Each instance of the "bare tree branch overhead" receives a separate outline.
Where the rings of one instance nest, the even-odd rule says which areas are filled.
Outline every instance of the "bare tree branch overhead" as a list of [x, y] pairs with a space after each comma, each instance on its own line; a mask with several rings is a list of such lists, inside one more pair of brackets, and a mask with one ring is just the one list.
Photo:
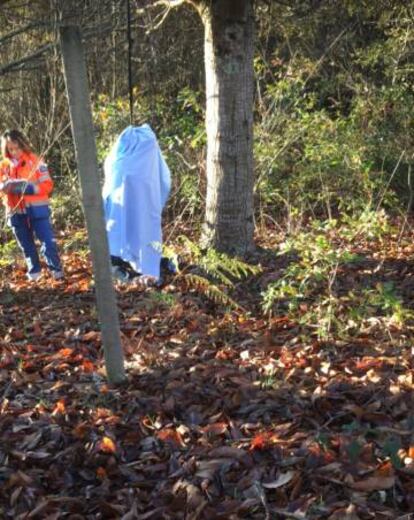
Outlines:
[[[6, 34], [0, 38], [0, 46], [3, 45], [11, 39], [15, 37], [32, 29], [37, 28], [41, 25], [40, 23], [39, 23], [32, 22], [28, 24], [11, 32]], [[43, 26], [44, 25], [50, 25], [48, 24], [42, 23]]]
[[[57, 41], [53, 41], [40, 47], [33, 52], [22, 57], [12, 62], [0, 65], [0, 76], [5, 74], [22, 70], [29, 66], [32, 67], [34, 63], [46, 58], [44, 57], [59, 45]], [[88, 41], [107, 33], [111, 30], [111, 23], [104, 23], [98, 26], [93, 27], [83, 33], [83, 41]], [[38, 24], [33, 24], [33, 27], [38, 27]], [[26, 31], [18, 31], [22, 33]], [[49, 24], [47, 25], [51, 26], [53, 25]]]
[[45, 57], [43, 56], [55, 46], [55, 44], [46, 44], [38, 49], [34, 52], [19, 59], [13, 62], [0, 66], [0, 76], [12, 72], [21, 70], [28, 64], [33, 65], [34, 62]]

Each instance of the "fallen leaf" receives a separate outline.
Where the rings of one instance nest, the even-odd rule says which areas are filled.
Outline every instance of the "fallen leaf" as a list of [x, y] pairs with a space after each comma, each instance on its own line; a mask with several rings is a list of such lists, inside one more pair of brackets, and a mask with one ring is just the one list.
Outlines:
[[115, 453], [116, 451], [116, 446], [114, 442], [110, 437], [104, 436], [100, 442], [98, 444], [98, 450], [105, 453]]
[[350, 504], [348, 507], [344, 508], [340, 508], [336, 510], [333, 514], [329, 516], [328, 520], [361, 520], [356, 511], [356, 508], [354, 504]]
[[157, 432], [157, 436], [161, 441], [166, 442], [170, 442], [175, 445], [178, 446], [184, 446], [185, 444], [181, 435], [179, 432], [171, 428], [167, 428]]
[[285, 473], [280, 473], [278, 477], [275, 481], [264, 483], [263, 481], [262, 485], [264, 488], [271, 489], [276, 489], [283, 486], [289, 482], [291, 481], [295, 474], [295, 472], [293, 471], [289, 471]]
[[33, 334], [38, 337], [42, 335], [42, 332], [41, 327], [39, 321], [34, 321], [33, 326]]
[[252, 440], [251, 440], [249, 449], [252, 451], [253, 450], [261, 450], [269, 448], [274, 442], [276, 440], [276, 436], [272, 433], [268, 432], [263, 432], [255, 435]]
[[366, 492], [370, 492], [379, 490], [383, 490], [392, 488], [395, 484], [395, 476], [387, 476], [383, 477], [379, 476], [373, 476], [366, 479], [351, 483], [350, 486], [353, 489], [360, 491]]
[[95, 372], [94, 371], [95, 369], [94, 365], [90, 360], [84, 359], [81, 366], [84, 372], [89, 373]]
[[65, 413], [66, 408], [65, 407], [65, 403], [63, 399], [60, 399], [56, 404], [54, 409], [52, 413], [53, 416], [58, 414], [62, 414]]
[[97, 478], [101, 480], [107, 478], [107, 473], [106, 469], [102, 467], [98, 467], [96, 471]]
[[224, 434], [227, 431], [228, 427], [227, 423], [223, 422], [219, 422], [215, 423], [209, 424], [199, 429], [202, 433], [218, 435]]
[[71, 356], [73, 352], [73, 349], [69, 348], [63, 348], [57, 352], [57, 357], [66, 358]]

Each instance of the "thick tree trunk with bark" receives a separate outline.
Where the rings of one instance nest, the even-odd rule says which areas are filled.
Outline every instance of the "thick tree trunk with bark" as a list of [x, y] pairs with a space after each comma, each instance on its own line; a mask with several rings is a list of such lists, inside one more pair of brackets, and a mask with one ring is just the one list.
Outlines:
[[91, 252], [95, 280], [97, 305], [104, 353], [106, 370], [109, 381], [113, 383], [120, 383], [126, 379], [123, 362], [117, 305], [111, 276], [109, 250], [105, 225], [102, 199], [97, 164], [97, 159], [86, 67], [79, 30], [75, 27], [61, 27], [60, 34], [66, 84], [71, 122], [82, 192], [82, 200]]
[[243, 255], [253, 248], [253, 96], [254, 80], [253, 63], [254, 41], [254, 21], [253, 0], [215, 0], [198, 6], [205, 28], [206, 115], [207, 143], [207, 198], [203, 242], [221, 251], [233, 254]]

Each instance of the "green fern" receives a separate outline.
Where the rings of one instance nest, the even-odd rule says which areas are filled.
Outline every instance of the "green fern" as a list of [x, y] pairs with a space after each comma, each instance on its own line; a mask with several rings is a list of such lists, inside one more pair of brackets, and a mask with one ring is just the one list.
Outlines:
[[196, 244], [186, 237], [178, 237], [186, 249], [190, 262], [194, 263], [213, 278], [231, 288], [234, 284], [233, 280], [239, 280], [250, 275], [258, 275], [262, 270], [260, 266], [255, 266], [248, 264], [240, 259], [218, 252], [211, 248], [205, 251]]
[[[222, 289], [217, 284], [221, 285], [229, 289], [233, 288], [236, 281], [245, 278], [250, 275], [256, 275], [263, 271], [261, 267], [248, 264], [240, 259], [231, 257], [223, 253], [219, 253], [213, 249], [204, 250], [199, 246], [188, 238], [181, 235], [178, 239], [180, 249], [179, 256], [175, 247], [167, 246], [163, 246], [163, 255], [173, 260], [177, 267], [177, 276], [183, 280], [187, 287], [191, 287], [216, 303], [240, 309], [240, 305], [236, 302]], [[184, 269], [179, 267], [178, 256], [182, 259], [181, 265], [185, 265]]]
[[223, 305], [228, 306], [235, 309], [241, 309], [240, 305], [236, 302], [229, 296], [225, 292], [220, 289], [214, 284], [202, 276], [196, 274], [188, 273], [182, 275], [182, 279], [187, 287], [195, 290], [199, 293], [204, 295], [215, 303]]

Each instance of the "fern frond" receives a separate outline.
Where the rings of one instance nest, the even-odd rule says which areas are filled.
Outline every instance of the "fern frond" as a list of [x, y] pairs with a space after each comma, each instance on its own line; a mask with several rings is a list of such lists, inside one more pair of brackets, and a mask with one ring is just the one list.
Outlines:
[[216, 303], [229, 306], [235, 309], [240, 309], [240, 306], [231, 298], [214, 284], [210, 282], [205, 278], [201, 276], [194, 274], [184, 274], [182, 278], [187, 287], [191, 288], [204, 295], [208, 298]]
[[201, 248], [187, 237], [183, 235], [182, 235], [178, 237], [178, 239], [187, 250], [193, 262], [197, 263], [202, 255], [202, 253]]
[[207, 251], [202, 250], [199, 245], [195, 243], [183, 235], [180, 239], [190, 258], [190, 263], [196, 264], [210, 275], [229, 287], [233, 286], [232, 278], [237, 280], [252, 275], [258, 275], [263, 269], [259, 266], [254, 266], [243, 261], [243, 260], [220, 253], [210, 247]]
[[248, 276], [249, 275], [254, 275], [259, 274], [263, 269], [259, 266], [254, 266], [245, 262], [242, 260], [234, 257], [230, 257], [223, 253], [219, 253], [212, 249], [210, 249], [205, 258], [206, 269], [216, 270], [220, 272], [223, 276], [232, 277], [236, 279], [240, 279]]
[[[223, 253], [220, 253], [211, 248], [206, 250], [202, 248], [187, 237], [183, 235], [176, 239], [180, 244], [179, 254], [182, 261], [181, 264], [187, 266], [178, 272], [179, 276], [186, 284], [217, 303], [229, 306], [238, 309], [242, 308], [215, 284], [217, 283], [229, 288], [233, 288], [236, 281], [251, 275], [256, 275], [262, 271], [261, 267], [248, 264], [240, 259], [231, 257]], [[178, 265], [176, 248], [164, 245], [163, 250], [164, 256], [174, 260], [177, 266]], [[196, 270], [197, 274], [193, 272]]]

